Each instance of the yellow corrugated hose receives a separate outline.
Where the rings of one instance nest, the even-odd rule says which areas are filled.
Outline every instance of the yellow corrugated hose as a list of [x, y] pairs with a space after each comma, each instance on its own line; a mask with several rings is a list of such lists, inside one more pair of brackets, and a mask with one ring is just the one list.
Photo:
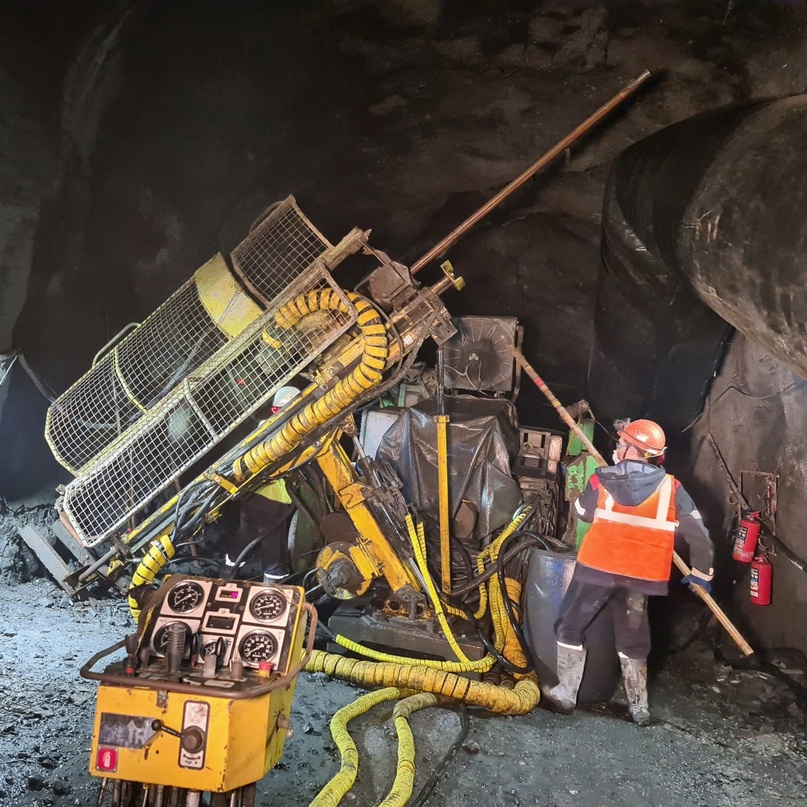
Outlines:
[[[364, 646], [341, 635], [335, 635], [334, 641], [346, 649], [374, 660], [388, 664], [423, 667], [450, 673], [487, 672], [493, 667], [495, 660], [491, 654], [474, 661], [468, 659], [457, 642], [444, 613], [444, 608], [428, 569], [425, 556], [425, 536], [423, 524], [415, 525], [411, 516], [407, 516], [406, 523], [418, 567], [423, 577], [429, 597], [445, 637], [457, 658], [457, 662], [426, 659], [417, 659], [385, 653]], [[479, 593], [484, 593], [485, 606], [489, 599], [494, 632], [494, 647], [515, 665], [525, 667], [526, 661], [521, 646], [507, 616], [498, 579], [494, 577]], [[505, 538], [517, 528], [531, 512], [531, 508], [527, 508], [505, 527], [502, 533], [488, 549], [494, 560], [498, 558], [498, 549]], [[521, 586], [517, 580], [506, 577], [506, 584], [509, 597], [515, 604], [520, 601]], [[480, 572], [484, 571], [484, 565], [480, 563]]]
[[333, 641], [346, 649], [376, 661], [394, 664], [426, 667], [447, 672], [461, 673], [466, 672], [487, 672], [493, 665], [495, 660], [491, 655], [475, 661], [462, 662], [440, 661], [432, 659], [419, 659], [389, 654], [369, 648], [340, 635], [336, 635]]
[[[246, 453], [234, 463], [233, 472], [235, 481], [240, 484], [269, 465], [280, 460], [298, 447], [313, 430], [341, 413], [356, 399], [381, 381], [389, 351], [388, 337], [385, 326], [379, 314], [367, 300], [353, 293], [347, 295], [358, 312], [357, 323], [360, 327], [363, 350], [359, 365], [332, 389], [295, 415], [275, 434]], [[346, 306], [338, 295], [330, 288], [300, 295], [281, 308], [275, 316], [276, 325], [283, 330], [290, 330], [304, 318], [319, 311], [340, 311], [347, 314]]]
[[398, 737], [398, 759], [395, 778], [391, 790], [377, 807], [402, 807], [407, 803], [413, 792], [415, 775], [415, 746], [414, 737], [409, 722], [409, 717], [416, 711], [437, 705], [440, 701], [438, 697], [430, 693], [421, 693], [408, 697], [396, 704], [393, 714], [393, 719]]
[[[492, 563], [497, 561], [499, 549], [504, 541], [531, 515], [534, 509], [533, 505], [528, 505], [520, 511], [502, 531], [492, 543], [477, 556], [477, 573], [481, 575], [485, 570], [485, 560], [490, 559]], [[478, 620], [484, 616], [488, 605], [488, 590], [484, 585], [479, 588], [480, 598], [479, 606], [473, 617]]]
[[336, 712], [331, 720], [331, 734], [341, 756], [340, 770], [320, 791], [308, 807], [336, 807], [355, 782], [358, 772], [359, 763], [358, 750], [346, 727], [349, 722], [379, 704], [401, 697], [403, 691], [396, 687], [388, 687], [365, 695]]
[[512, 691], [486, 682], [473, 681], [459, 675], [423, 667], [408, 665], [377, 663], [369, 661], [350, 659], [337, 655], [314, 650], [306, 668], [307, 672], [320, 672], [366, 687], [395, 686], [419, 692], [428, 692], [461, 701], [499, 714], [516, 715], [529, 713], [540, 702], [540, 692], [536, 677], [531, 674], [518, 681]]
[[[155, 539], [142, 559], [132, 577], [129, 590], [141, 585], [152, 583], [155, 577], [175, 554], [175, 549], [168, 535], [164, 535]], [[128, 604], [134, 620], [138, 621], [141, 611], [140, 607], [136, 599], [130, 595], [128, 599]]]

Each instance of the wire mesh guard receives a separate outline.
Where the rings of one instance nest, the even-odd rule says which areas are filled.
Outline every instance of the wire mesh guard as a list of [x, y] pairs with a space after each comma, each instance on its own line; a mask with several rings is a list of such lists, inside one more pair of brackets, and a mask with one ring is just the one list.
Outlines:
[[[216, 354], [230, 340], [201, 300], [195, 275], [48, 408], [45, 436], [57, 460], [75, 475], [88, 469], [142, 417], [189, 375]], [[304, 215], [291, 196], [276, 205], [270, 213], [232, 253], [237, 272], [262, 300], [267, 307], [312, 265], [331, 245]]]
[[231, 256], [235, 272], [254, 295], [267, 305], [279, 295], [293, 278], [294, 266], [308, 266], [332, 245], [302, 213], [291, 196], [271, 210], [264, 220], [255, 225], [249, 236], [234, 249]]
[[[109, 537], [143, 509], [249, 415], [269, 401], [276, 390], [287, 383], [356, 321], [356, 310], [323, 267], [315, 264], [306, 275], [287, 289], [266, 314], [190, 376], [131, 429], [129, 433], [87, 473], [68, 484], [62, 505], [78, 536], [87, 546], [94, 546]], [[290, 300], [330, 286], [344, 306], [310, 314], [288, 329], [280, 326], [285, 320], [274, 315]]]

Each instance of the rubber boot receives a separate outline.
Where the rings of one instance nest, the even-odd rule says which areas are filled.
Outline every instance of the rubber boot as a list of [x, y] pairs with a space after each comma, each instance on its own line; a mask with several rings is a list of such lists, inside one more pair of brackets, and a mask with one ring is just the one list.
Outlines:
[[576, 647], [557, 643], [557, 669], [558, 685], [545, 689], [543, 694], [554, 708], [560, 713], [569, 714], [574, 711], [577, 701], [577, 696], [585, 668], [586, 650], [581, 646]]
[[620, 653], [619, 656], [630, 717], [638, 726], [646, 726], [650, 724], [650, 718], [647, 689], [647, 661], [643, 659], [632, 659]]

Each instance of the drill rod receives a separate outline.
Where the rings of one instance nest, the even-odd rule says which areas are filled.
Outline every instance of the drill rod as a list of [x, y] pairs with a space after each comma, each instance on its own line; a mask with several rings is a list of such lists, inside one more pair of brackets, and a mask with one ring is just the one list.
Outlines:
[[637, 89], [651, 77], [650, 71], [645, 70], [631, 81], [609, 100], [584, 121], [559, 141], [524, 171], [469, 217], [412, 265], [410, 274], [414, 275], [455, 243], [469, 230], [503, 201], [585, 135], [598, 123], [625, 100], [635, 93]]
[[[577, 436], [601, 466], [606, 466], [608, 463], [562, 405], [518, 348], [510, 346], [511, 353], [538, 388], [547, 398], [558, 413], [561, 418]], [[753, 655], [754, 651], [736, 627], [714, 599], [702, 586], [690, 585], [690, 589], [697, 594], [709, 608], [737, 645], [743, 654], [747, 656]], [[685, 576], [690, 574], [691, 570], [675, 550], [672, 559], [680, 572]]]

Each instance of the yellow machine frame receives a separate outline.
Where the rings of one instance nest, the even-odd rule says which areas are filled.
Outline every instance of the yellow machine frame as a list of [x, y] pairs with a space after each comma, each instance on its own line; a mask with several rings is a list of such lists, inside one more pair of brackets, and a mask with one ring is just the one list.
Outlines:
[[[192, 686], [154, 678], [126, 678], [113, 672], [91, 673], [91, 668], [101, 657], [121, 648], [117, 645], [97, 655], [82, 668], [81, 676], [102, 681], [98, 691], [89, 769], [92, 776], [159, 786], [169, 786], [218, 793], [228, 792], [260, 780], [280, 759], [290, 727], [290, 713], [297, 675], [310, 657], [316, 624], [316, 612], [309, 604], [299, 609], [290, 630], [290, 650], [286, 667], [270, 677], [262, 677], [260, 672], [245, 671], [249, 685], [237, 694], [222, 687]], [[183, 740], [179, 730], [188, 723], [188, 709], [204, 716], [205, 754], [197, 767], [184, 767], [179, 763]], [[101, 743], [104, 721], [124, 723], [124, 744]], [[255, 738], [266, 737], [265, 744], [256, 743]], [[308, 624], [308, 643], [304, 648], [304, 638]], [[299, 595], [304, 603], [304, 591], [298, 588]]]

